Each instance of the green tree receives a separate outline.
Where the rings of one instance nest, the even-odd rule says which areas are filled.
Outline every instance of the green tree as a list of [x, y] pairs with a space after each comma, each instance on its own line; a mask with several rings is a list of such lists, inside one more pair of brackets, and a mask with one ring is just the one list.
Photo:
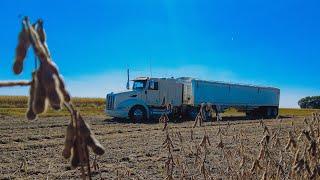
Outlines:
[[298, 101], [298, 106], [299, 104], [300, 108], [307, 109], [305, 108], [310, 109], [320, 109], [320, 96], [308, 96], [303, 98]]

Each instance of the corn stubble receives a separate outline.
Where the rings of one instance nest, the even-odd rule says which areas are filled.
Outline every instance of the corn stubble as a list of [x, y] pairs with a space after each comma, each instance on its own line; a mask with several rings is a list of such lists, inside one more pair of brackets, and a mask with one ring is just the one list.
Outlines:
[[52, 60], [49, 51], [46, 41], [46, 34], [44, 29], [42, 20], [38, 20], [35, 24], [31, 25], [29, 19], [25, 17], [22, 23], [22, 28], [18, 38], [18, 44], [16, 48], [16, 55], [14, 61], [13, 70], [15, 74], [20, 74], [23, 69], [23, 62], [29, 47], [32, 47], [36, 56], [39, 60], [40, 66], [32, 72], [32, 78], [30, 85], [28, 107], [26, 114], [27, 119], [32, 120], [36, 119], [38, 115], [45, 112], [49, 105], [53, 110], [60, 110], [63, 105], [68, 109], [71, 115], [71, 119], [67, 129], [65, 140], [65, 147], [62, 154], [66, 159], [71, 158], [71, 164], [73, 168], [81, 167], [82, 177], [84, 180], [86, 176], [83, 166], [87, 166], [88, 175], [90, 179], [89, 147], [97, 155], [102, 155], [106, 152], [103, 147], [95, 137], [87, 123], [83, 119], [79, 112], [74, 109], [71, 100], [70, 93], [66, 90], [64, 82], [56, 66]]

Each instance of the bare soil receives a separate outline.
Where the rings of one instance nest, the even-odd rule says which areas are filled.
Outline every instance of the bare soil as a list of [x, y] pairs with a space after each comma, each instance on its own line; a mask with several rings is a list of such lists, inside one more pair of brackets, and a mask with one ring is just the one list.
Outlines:
[[[79, 169], [72, 169], [68, 160], [64, 159], [61, 154], [64, 142], [64, 137], [69, 117], [52, 117], [44, 118], [34, 121], [28, 121], [23, 118], [0, 117], [0, 179], [10, 179], [14, 178], [21, 179], [80, 179], [80, 173]], [[93, 179], [113, 179], [117, 178], [128, 179], [163, 179], [167, 176], [165, 168], [165, 163], [168, 157], [168, 150], [162, 146], [167, 134], [163, 130], [163, 124], [156, 123], [140, 124], [134, 124], [129, 122], [107, 118], [103, 116], [89, 116], [84, 119], [90, 124], [94, 133], [106, 149], [106, 153], [96, 159], [100, 169], [93, 172]], [[245, 168], [250, 168], [252, 162], [259, 152], [258, 143], [264, 135], [264, 130], [258, 120], [238, 120], [234, 117], [232, 120], [220, 122], [207, 122], [201, 127], [192, 128], [194, 122], [169, 123], [169, 134], [173, 142], [173, 153], [175, 164], [173, 176], [177, 178], [181, 177], [183, 163], [186, 178], [203, 179], [196, 160], [196, 149], [206, 132], [210, 140], [209, 152], [204, 165], [212, 178], [225, 178], [230, 176], [228, 165], [236, 172], [241, 160], [237, 155], [237, 150], [241, 140], [244, 144], [245, 150], [249, 157]], [[304, 126], [302, 118], [288, 118], [280, 120], [263, 120], [271, 132], [281, 129], [279, 136], [281, 145], [276, 147], [283, 150], [288, 138], [288, 131], [294, 130], [292, 124], [298, 129]], [[217, 146], [220, 141], [220, 136], [223, 141], [226, 151], [231, 153], [231, 160], [226, 159], [223, 152]], [[260, 178], [261, 173], [257, 173], [257, 178]], [[222, 133], [218, 135], [219, 127]], [[94, 157], [90, 157], [92, 163]], [[241, 132], [245, 135], [240, 137]]]

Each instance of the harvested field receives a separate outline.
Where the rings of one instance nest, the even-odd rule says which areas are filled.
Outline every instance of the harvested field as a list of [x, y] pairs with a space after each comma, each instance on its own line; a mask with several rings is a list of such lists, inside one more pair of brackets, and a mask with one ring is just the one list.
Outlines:
[[[302, 130], [307, 126], [301, 117], [276, 120], [266, 120], [262, 123], [258, 120], [237, 120], [218, 122], [207, 122], [201, 127], [192, 128], [193, 121], [178, 123], [169, 123], [168, 134], [173, 146], [171, 153], [174, 164], [172, 174], [175, 179], [183, 176], [188, 179], [192, 177], [196, 179], [204, 179], [204, 175], [214, 178], [236, 177], [237, 173], [244, 172], [252, 172], [250, 176], [258, 179], [263, 176], [265, 167], [271, 167], [273, 162], [278, 160], [281, 154], [283, 158], [283, 167], [284, 173], [278, 176], [283, 177], [288, 177], [296, 151], [307, 142], [301, 138], [296, 148], [285, 148], [288, 140], [288, 132], [293, 132], [295, 140]], [[7, 116], [2, 116], [0, 120], [0, 179], [22, 178], [27, 179], [67, 179], [80, 177], [80, 172], [70, 168], [70, 163], [61, 156], [64, 140], [64, 136], [69, 117], [43, 117], [36, 121], [28, 121], [21, 117], [14, 118]], [[124, 121], [107, 118], [103, 116], [89, 116], [84, 117], [91, 126], [97, 137], [106, 149], [106, 153], [97, 159], [99, 169], [94, 170], [93, 179], [108, 179], [112, 178], [135, 179], [162, 179], [167, 177], [170, 173], [167, 166], [170, 164], [168, 150], [163, 144], [167, 137], [162, 124], [157, 123], [143, 124], [134, 124]], [[268, 147], [269, 156], [265, 155], [265, 159], [260, 158], [261, 169], [250, 171], [252, 164], [259, 154], [260, 148], [259, 143], [266, 133], [265, 127], [269, 129], [270, 137], [277, 133], [276, 138], [270, 140]], [[211, 144], [200, 145], [205, 133]], [[267, 175], [269, 178], [275, 175], [276, 171], [269, 170]], [[224, 148], [219, 148], [220, 140], [223, 144]], [[241, 168], [240, 165], [244, 158], [245, 160]]]
[[[12, 70], [15, 75], [31, 71], [31, 80], [1, 81], [0, 87], [29, 86], [28, 96], [0, 96], [0, 179], [156, 179], [262, 179], [320, 179], [320, 114], [317, 110], [279, 109], [280, 89], [276, 88], [206, 81], [187, 78], [139, 78], [133, 81], [133, 93], [108, 94], [106, 99], [96, 98], [73, 98], [67, 87], [59, 70], [51, 55], [59, 51], [59, 43], [55, 43], [58, 51], [49, 51], [43, 19], [34, 21], [18, 12], [14, 12], [22, 24], [18, 36]], [[79, 62], [85, 56], [72, 50], [87, 49], [90, 54], [95, 54], [93, 50], [102, 50], [100, 46], [94, 47], [86, 42], [93, 43], [97, 40], [104, 42], [100, 34], [87, 41], [76, 37], [86, 43], [73, 42], [63, 44], [59, 63], [73, 82], [72, 89], [83, 91], [85, 95], [105, 96], [92, 87], [100, 84], [99, 89], [108, 84], [121, 84], [119, 70], [108, 60], [122, 54], [129, 57], [130, 53], [116, 52], [117, 46], [102, 46], [107, 54], [112, 51], [115, 56], [97, 66], [90, 67], [99, 56], [91, 57], [89, 64]], [[193, 65], [184, 67], [171, 66], [182, 72], [204, 72], [203, 76], [208, 78], [210, 63], [200, 63], [198, 68]], [[112, 110], [121, 117], [129, 116], [134, 120], [130, 121], [109, 118], [104, 113], [104, 109]], [[261, 81], [273, 82], [281, 86], [281, 81], [288, 83], [286, 78], [275, 81], [275, 77], [283, 76], [282, 70], [271, 74], [275, 76]], [[204, 59], [216, 50], [210, 48], [204, 53], [195, 49], [189, 57], [195, 59], [197, 52]], [[149, 114], [163, 113], [158, 122], [145, 122]], [[219, 116], [207, 121], [209, 113], [219, 112], [229, 107], [223, 115], [223, 122]], [[138, 48], [131, 48], [132, 43], [112, 43], [129, 45], [128, 51], [133, 50], [132, 56], [139, 55], [139, 42], [134, 40]], [[185, 117], [194, 115], [198, 113], [194, 121], [181, 120], [170, 120], [169, 117]], [[270, 120], [249, 120], [244, 116], [244, 112], [250, 117], [278, 117]], [[34, 68], [30, 68], [30, 64], [24, 64], [25, 60], [29, 61], [31, 47], [34, 55]], [[116, 21], [118, 26], [106, 26], [121, 33], [121, 28], [131, 29]], [[168, 15], [176, 16], [170, 4], [169, 12], [157, 19], [166, 21]], [[175, 23], [174, 34], [183, 26], [184, 19], [178, 18], [179, 22]], [[111, 34], [109, 40], [116, 40], [118, 34], [120, 39], [129, 40], [119, 33]], [[306, 103], [299, 101], [300, 107], [316, 107], [317, 103]], [[190, 33], [183, 34], [202, 34], [201, 28], [191, 28]], [[241, 40], [239, 33], [232, 30], [232, 40]], [[173, 50], [182, 45], [178, 38], [174, 43]], [[75, 59], [68, 64], [63, 64], [63, 59]], [[227, 42], [223, 48], [232, 48], [224, 38], [217, 38]], [[226, 32], [220, 36], [230, 37], [230, 28]], [[167, 33], [166, 28], [162, 31], [154, 31], [148, 27], [150, 32]], [[67, 36], [60, 34], [55, 38], [65, 40]], [[151, 55], [157, 59], [157, 52], [150, 49]], [[127, 69], [127, 89], [129, 89], [129, 69]], [[4, 79], [10, 79], [14, 76], [5, 74]], [[75, 12], [76, 18], [87, 20]], [[192, 46], [177, 50], [193, 50]], [[139, 19], [132, 21], [134, 25], [139, 25]], [[10, 93], [17, 94], [15, 89], [8, 89]], [[190, 18], [185, 22], [192, 22], [196, 18]], [[126, 14], [121, 13], [122, 19], [126, 19]], [[87, 27], [94, 27], [91, 20]], [[177, 70], [165, 69], [169, 73]], [[108, 86], [109, 90], [119, 88]], [[145, 123], [133, 124], [139, 120]], [[153, 77], [150, 64], [150, 77]], [[71, 35], [83, 35], [78, 32]], [[102, 68], [105, 64], [111, 68]], [[112, 76], [105, 76], [104, 71]], [[47, 32], [58, 32], [51, 29]], [[243, 110], [239, 114], [236, 109]], [[44, 10], [50, 16], [50, 11]], [[75, 28], [80, 31], [84, 28]], [[234, 69], [230, 66], [232, 74]], [[133, 37], [129, 32], [128, 37]], [[9, 8], [10, 12], [15, 9]]]

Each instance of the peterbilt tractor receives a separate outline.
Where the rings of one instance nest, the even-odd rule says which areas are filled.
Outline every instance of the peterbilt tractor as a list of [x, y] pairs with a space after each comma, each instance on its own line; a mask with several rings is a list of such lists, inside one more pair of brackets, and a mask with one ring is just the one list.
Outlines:
[[272, 118], [278, 116], [280, 93], [280, 89], [272, 87], [268, 87], [240, 84], [230, 83], [215, 81], [206, 81], [188, 77], [174, 78], [159, 78], [139, 77], [134, 79], [132, 89], [118, 93], [108, 93], [106, 99], [106, 115], [118, 118], [129, 118], [134, 122], [143, 122], [155, 117], [158, 117], [162, 114], [167, 111], [166, 105], [169, 104], [172, 109], [170, 115], [184, 119], [184, 117], [194, 118], [199, 111], [201, 104], [205, 103], [210, 105], [217, 115], [232, 107], [240, 112], [245, 112], [247, 116], [252, 117]]

